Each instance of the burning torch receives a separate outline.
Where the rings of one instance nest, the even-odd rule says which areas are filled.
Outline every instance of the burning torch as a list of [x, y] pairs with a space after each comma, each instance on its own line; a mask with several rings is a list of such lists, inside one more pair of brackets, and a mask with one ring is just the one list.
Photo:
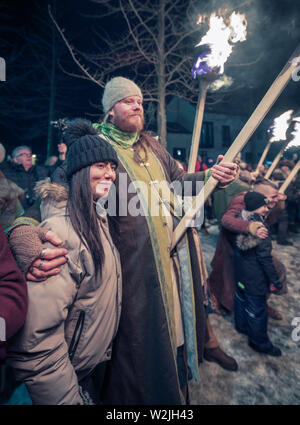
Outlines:
[[[300, 117], [295, 117], [294, 119], [293, 117], [294, 127], [294, 132], [293, 130], [291, 134], [292, 134], [293, 138], [289, 143], [286, 148], [286, 150], [288, 150], [292, 148], [299, 148], [300, 144]], [[283, 183], [279, 190], [280, 193], [284, 193], [287, 188], [297, 174], [300, 169], [300, 160], [298, 160], [298, 161], [294, 167], [291, 171], [286, 179]]]
[[[277, 142], [284, 141], [283, 145], [279, 152], [274, 159], [270, 167], [267, 171], [265, 178], [269, 178], [274, 170], [280, 159], [282, 154], [287, 146], [288, 130], [291, 123], [291, 117], [294, 110], [289, 110], [284, 113], [278, 117], [274, 119], [274, 124], [270, 127], [269, 131], [272, 135], [267, 146], [265, 151], [269, 145], [269, 148], [273, 142]], [[260, 159], [257, 169], [262, 163]], [[264, 152], [262, 156], [263, 157], [265, 152]]]
[[207, 91], [210, 85], [224, 73], [224, 65], [231, 53], [233, 44], [239, 41], [244, 41], [246, 38], [246, 29], [247, 23], [244, 15], [233, 12], [229, 18], [227, 25], [223, 18], [215, 15], [211, 15], [209, 21], [209, 29], [205, 35], [195, 47], [197, 50], [195, 55], [197, 59], [194, 63], [192, 69], [192, 76], [195, 80], [199, 76], [199, 92], [191, 146], [188, 169], [188, 172], [194, 172], [198, 150], [201, 132], [205, 103]]
[[[292, 77], [293, 74], [300, 62], [300, 46], [299, 44], [286, 64], [268, 90], [232, 144], [226, 153], [222, 161], [223, 162], [231, 162], [244, 147], [252, 135], [277, 99]], [[203, 206], [208, 197], [216, 187], [219, 182], [211, 176], [206, 183], [204, 187], [193, 200], [191, 208], [186, 213], [176, 228], [173, 233], [172, 246], [172, 250], [175, 247], [193, 221], [193, 219], [197, 213]]]

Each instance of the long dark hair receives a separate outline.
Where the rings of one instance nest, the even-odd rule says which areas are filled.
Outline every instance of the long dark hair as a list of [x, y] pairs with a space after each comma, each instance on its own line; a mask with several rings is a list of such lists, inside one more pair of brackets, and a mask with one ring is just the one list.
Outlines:
[[90, 167], [88, 166], [73, 174], [70, 180], [69, 188], [69, 192], [67, 204], [67, 208], [73, 228], [79, 237], [81, 241], [91, 253], [93, 260], [96, 273], [98, 273], [101, 278], [102, 266], [104, 259], [104, 252], [100, 237], [98, 217], [94, 206], [93, 197], [90, 187]]
[[[151, 148], [155, 142], [150, 132], [142, 132], [138, 141], [133, 145], [134, 151], [134, 158], [135, 162], [139, 163], [143, 161], [147, 161], [148, 159], [148, 155], [147, 148]], [[144, 152], [144, 156], [143, 158], [140, 154], [142, 150]]]

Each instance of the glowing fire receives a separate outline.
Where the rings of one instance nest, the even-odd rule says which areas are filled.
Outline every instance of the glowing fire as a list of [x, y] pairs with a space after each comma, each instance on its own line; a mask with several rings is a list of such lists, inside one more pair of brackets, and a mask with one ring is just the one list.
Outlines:
[[293, 120], [294, 128], [291, 134], [293, 137], [293, 138], [289, 143], [286, 149], [289, 149], [295, 147], [299, 147], [300, 145], [300, 117], [294, 117]]
[[286, 133], [289, 127], [293, 110], [289, 110], [282, 114], [278, 117], [274, 119], [274, 123], [273, 124], [269, 129], [268, 131], [272, 134], [272, 136], [269, 141], [272, 143], [277, 141], [286, 140]]
[[[240, 14], [233, 12], [227, 21], [229, 23], [225, 23], [223, 17], [212, 14], [209, 19], [209, 30], [195, 47], [203, 46], [204, 51], [199, 55], [196, 61], [193, 65], [192, 72], [193, 78], [195, 79], [197, 75], [203, 75], [215, 70], [220, 74], [223, 74], [224, 70], [224, 65], [232, 51], [232, 45], [239, 41], [243, 41], [246, 40], [246, 32], [247, 22], [244, 14]], [[197, 22], [201, 22], [200, 18]]]

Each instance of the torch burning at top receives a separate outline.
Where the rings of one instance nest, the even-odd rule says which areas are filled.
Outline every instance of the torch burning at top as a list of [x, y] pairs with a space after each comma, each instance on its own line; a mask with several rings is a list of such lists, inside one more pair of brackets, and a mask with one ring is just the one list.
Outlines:
[[[208, 88], [224, 71], [224, 64], [228, 58], [232, 51], [232, 45], [238, 41], [244, 41], [246, 38], [246, 27], [247, 23], [244, 15], [233, 12], [226, 23], [223, 18], [214, 14], [210, 16], [209, 25], [209, 29], [207, 33], [195, 47], [199, 50], [199, 54], [192, 68], [192, 75], [195, 80], [197, 76], [205, 76], [199, 80], [200, 88], [198, 98], [198, 102], [195, 119], [188, 168], [188, 172], [194, 172], [199, 144], [203, 118], [206, 95]], [[224, 80], [218, 87], [224, 85], [225, 79]]]
[[293, 137], [286, 147], [286, 149], [288, 149], [300, 146], [300, 117], [294, 117], [292, 120], [293, 127], [293, 131], [291, 132], [291, 136], [293, 136]]
[[[295, 148], [295, 147], [299, 148], [300, 146], [300, 117], [294, 117], [292, 121], [294, 125], [293, 131], [291, 132], [291, 136], [293, 136], [292, 140], [289, 143], [286, 149]], [[299, 171], [300, 169], [300, 159], [299, 159], [292, 170], [290, 172], [286, 179], [283, 183], [279, 190], [279, 192], [284, 193]]]
[[[272, 135], [266, 148], [269, 148], [272, 143], [278, 141], [285, 141], [281, 149], [276, 156], [273, 161], [271, 165], [265, 174], [265, 178], [270, 178], [282, 155], [285, 150], [290, 147], [295, 145], [292, 143], [297, 143], [296, 141], [298, 136], [296, 136], [297, 132], [297, 123], [300, 127], [300, 123], [296, 122], [299, 118], [292, 118], [293, 110], [289, 110], [284, 113], [278, 117], [274, 119], [274, 123], [268, 130]], [[293, 139], [290, 138], [294, 135]], [[266, 155], [263, 154], [262, 157]]]
[[232, 51], [233, 45], [239, 41], [246, 41], [246, 32], [247, 22], [244, 14], [233, 12], [226, 23], [223, 18], [214, 14], [211, 15], [209, 21], [209, 30], [195, 47], [204, 46], [204, 51], [200, 53], [192, 68], [192, 75], [194, 79], [198, 76], [207, 74], [216, 69], [219, 75], [224, 73], [224, 65]]
[[278, 117], [274, 119], [274, 122], [272, 126], [268, 130], [272, 135], [269, 141], [272, 143], [278, 141], [282, 140], [286, 140], [287, 134], [286, 134], [290, 124], [293, 111], [294, 110], [289, 110], [284, 113]]

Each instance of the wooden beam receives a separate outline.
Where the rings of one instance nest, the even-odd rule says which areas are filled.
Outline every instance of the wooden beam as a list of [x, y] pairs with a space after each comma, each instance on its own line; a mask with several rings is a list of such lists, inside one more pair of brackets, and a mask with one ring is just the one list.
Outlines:
[[292, 180], [297, 174], [300, 169], [300, 160], [298, 160], [298, 161], [294, 167], [291, 171], [288, 176], [279, 189], [280, 194], [281, 193], [284, 193], [287, 188], [292, 181]]
[[195, 173], [195, 168], [197, 157], [200, 140], [204, 111], [207, 91], [210, 83], [207, 79], [200, 79], [198, 101], [197, 105], [193, 131], [192, 140], [189, 159], [188, 170], [189, 173]]

